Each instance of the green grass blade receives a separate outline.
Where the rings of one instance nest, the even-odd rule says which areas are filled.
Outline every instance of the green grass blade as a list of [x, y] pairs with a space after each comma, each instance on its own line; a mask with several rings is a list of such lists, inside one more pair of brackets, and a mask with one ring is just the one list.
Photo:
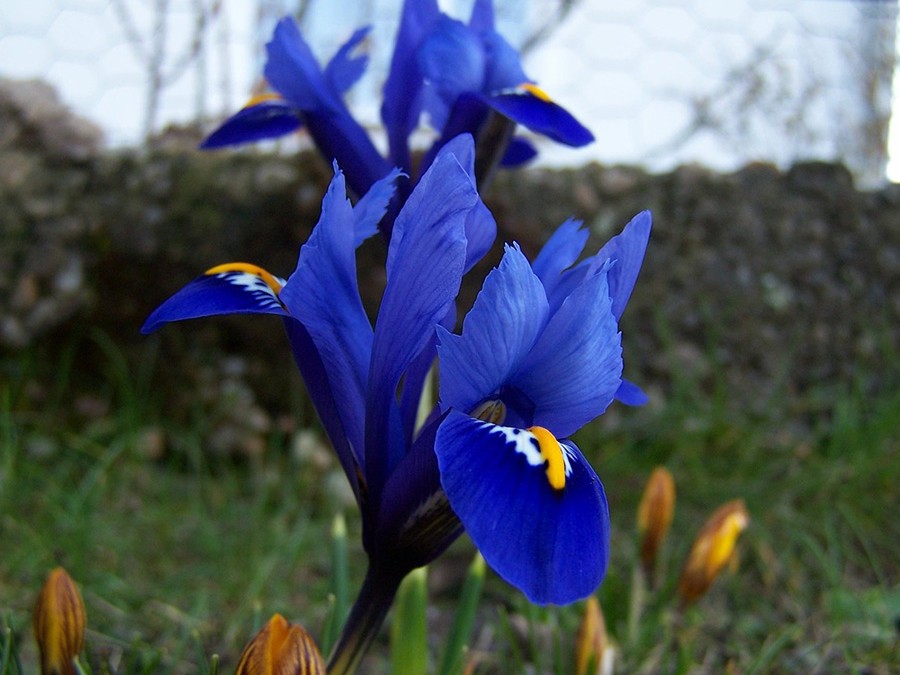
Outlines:
[[466, 650], [473, 629], [476, 613], [480, 602], [485, 576], [485, 562], [481, 554], [476, 552], [471, 564], [463, 586], [453, 623], [448, 636], [437, 673], [441, 675], [453, 675], [462, 672]]
[[419, 568], [410, 573], [401, 584], [397, 596], [391, 630], [391, 675], [426, 675], [428, 662], [427, 653], [426, 590], [426, 568]]
[[332, 520], [331, 537], [331, 592], [328, 598], [330, 606], [320, 645], [323, 653], [328, 653], [333, 645], [347, 616], [349, 600], [349, 566], [347, 532], [346, 524], [343, 514], [339, 513]]

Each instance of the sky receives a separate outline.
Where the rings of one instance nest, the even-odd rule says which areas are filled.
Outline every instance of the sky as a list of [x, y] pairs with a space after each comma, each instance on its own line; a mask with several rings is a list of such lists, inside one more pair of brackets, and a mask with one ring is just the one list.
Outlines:
[[[783, 165], [808, 156], [852, 159], [847, 130], [862, 113], [854, 89], [859, 78], [857, 44], [864, 42], [855, 28], [865, 10], [889, 3], [854, 0], [688, 0], [676, 4], [658, 0], [581, 0], [576, 9], [524, 63], [527, 74], [596, 132], [597, 142], [579, 151], [547, 145], [541, 149], [545, 164], [576, 165], [589, 161], [642, 164], [658, 171], [691, 160], [727, 171], [749, 161], [771, 161]], [[13, 0], [0, 3], [0, 76], [48, 79], [71, 108], [100, 124], [110, 145], [139, 143], [147, 127], [147, 67], [155, 48], [153, 0]], [[155, 115], [155, 126], [203, 117], [209, 125], [241, 106], [259, 76], [262, 64], [256, 18], [257, 0], [223, 0], [223, 12], [210, 27], [205, 60], [181, 67], [193, 39], [193, 0], [168, 0], [162, 73], [168, 80]], [[307, 27], [315, 49], [324, 60], [360, 24], [370, 20], [374, 26], [370, 44], [374, 74], [351, 91], [350, 103], [361, 117], [376, 127], [382, 69], [389, 56], [397, 19], [397, 3], [390, 0], [332, 0], [314, 3]], [[546, 18], [548, 3], [534, 0], [527, 11], [511, 11], [509, 2], [497, 0], [499, 28], [513, 43]], [[700, 101], [705, 101], [712, 115], [722, 120], [719, 127], [689, 134]], [[753, 76], [763, 74], [767, 89], [752, 92], [757, 109], [739, 118], [733, 109], [746, 105]], [[890, 177], [900, 181], [900, 125], [891, 137]], [[441, 6], [458, 17], [467, 0], [447, 0]], [[803, 114], [803, 133], [795, 133], [797, 116]], [[289, 0], [265, 0], [273, 5], [291, 6]]]

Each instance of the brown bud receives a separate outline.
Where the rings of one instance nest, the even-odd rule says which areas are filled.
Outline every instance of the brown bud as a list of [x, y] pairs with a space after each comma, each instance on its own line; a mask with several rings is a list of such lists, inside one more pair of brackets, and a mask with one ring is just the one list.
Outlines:
[[235, 675], [325, 675], [326, 671], [324, 660], [312, 637], [299, 624], [292, 625], [279, 614], [275, 614], [269, 621], [244, 648]]
[[589, 596], [586, 602], [584, 614], [576, 636], [575, 649], [575, 669], [576, 675], [591, 675], [612, 672], [612, 651], [610, 647], [604, 619], [598, 600], [595, 596]]
[[640, 557], [646, 578], [652, 582], [658, 554], [667, 535], [673, 517], [675, 501], [675, 482], [671, 474], [666, 468], [659, 466], [654, 469], [649, 478], [638, 508], [638, 530], [641, 537]]
[[86, 623], [85, 607], [79, 591], [73, 580], [63, 568], [59, 567], [49, 573], [36, 603], [33, 616], [33, 627], [40, 654], [41, 668], [42, 675], [75, 675], [76, 671], [73, 661], [83, 649]]
[[738, 538], [749, 523], [749, 516], [743, 500], [739, 499], [724, 503], [710, 517], [699, 533], [687, 558], [678, 583], [678, 592], [682, 605], [690, 605], [705, 594], [724, 567], [733, 559]]

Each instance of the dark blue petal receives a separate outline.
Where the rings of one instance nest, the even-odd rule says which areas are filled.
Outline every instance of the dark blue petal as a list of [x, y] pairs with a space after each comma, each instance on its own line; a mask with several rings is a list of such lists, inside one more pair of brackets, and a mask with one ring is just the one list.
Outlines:
[[357, 195], [365, 194], [376, 181], [388, 174], [391, 168], [380, 155], [366, 132], [353, 118], [336, 91], [326, 79], [308, 45], [304, 40], [292, 19], [286, 18], [277, 24], [273, 38], [267, 46], [269, 56], [264, 72], [272, 86], [303, 113], [302, 117], [319, 151], [327, 161], [337, 160], [347, 177], [347, 182]]
[[433, 28], [440, 15], [436, 0], [406, 0], [403, 5], [402, 14], [388, 76], [385, 83], [381, 115], [388, 137], [391, 162], [408, 172], [410, 168], [408, 137], [417, 126], [422, 109], [422, 95], [423, 79], [418, 64], [417, 54], [423, 39]]
[[592, 271], [601, 267], [610, 259], [615, 261], [609, 272], [609, 282], [614, 317], [620, 318], [630, 297], [640, 270], [645, 253], [652, 226], [652, 219], [650, 211], [643, 211], [634, 217], [626, 226], [620, 234], [609, 240], [591, 260]]
[[372, 329], [362, 304], [358, 290], [355, 257], [354, 214], [347, 196], [343, 174], [337, 173], [331, 183], [322, 204], [322, 214], [308, 241], [301, 249], [297, 268], [282, 290], [281, 298], [292, 314], [300, 320], [310, 335], [323, 362], [343, 425], [352, 448], [363, 448], [365, 395], [372, 341]]
[[377, 543], [392, 559], [401, 556], [412, 566], [420, 566], [428, 563], [439, 554], [462, 533], [462, 525], [450, 508], [447, 498], [441, 486], [437, 460], [434, 450], [435, 433], [441, 420], [435, 419], [423, 428], [408, 454], [401, 460], [385, 485], [384, 494], [378, 517], [378, 530]]
[[141, 333], [148, 334], [168, 322], [210, 316], [243, 313], [259, 313], [289, 316], [279, 296], [285, 281], [256, 266], [244, 263], [232, 263], [213, 268], [191, 282], [167, 300], [152, 313], [141, 328]]
[[354, 245], [358, 247], [361, 243], [378, 231], [378, 225], [386, 212], [391, 199], [396, 189], [396, 181], [399, 177], [404, 175], [401, 170], [395, 168], [385, 177], [375, 182], [366, 194], [358, 201], [353, 210], [354, 216]]
[[589, 231], [582, 227], [583, 221], [569, 218], [558, 227], [544, 245], [532, 263], [532, 269], [541, 280], [549, 297], [554, 287], [559, 283], [563, 271], [572, 266], [581, 254], [589, 236]]
[[279, 21], [275, 28], [272, 40], [267, 45], [268, 58], [264, 71], [266, 80], [295, 107], [306, 112], [314, 110], [334, 110], [340, 105], [335, 91], [330, 88], [312, 51], [302, 36], [296, 24], [292, 18], [287, 17]]
[[375, 329], [368, 394], [366, 453], [367, 473], [370, 477], [370, 490], [377, 490], [400, 457], [387, 455], [397, 451], [383, 447], [388, 433], [388, 411], [394, 403], [398, 384], [403, 372], [434, 335], [435, 327], [450, 311], [459, 288], [466, 254], [464, 230], [465, 218], [479, 198], [467, 175], [451, 153], [440, 153], [432, 166], [419, 182], [396, 219], [387, 258], [387, 283]]
[[[465, 272], [469, 271], [490, 249], [496, 237], [496, 222], [487, 206], [480, 200], [466, 217], [465, 233], [467, 245]], [[474, 142], [470, 134], [460, 134], [445, 145], [444, 150], [453, 154], [467, 173], [473, 186], [476, 186], [475, 167], [475, 151]]]
[[351, 56], [356, 47], [366, 38], [372, 27], [367, 26], [356, 30], [347, 42], [340, 47], [338, 51], [326, 67], [324, 74], [326, 80], [335, 92], [342, 93], [348, 90], [352, 85], [356, 83], [363, 74], [368, 63], [368, 55]]
[[600, 272], [577, 287], [550, 319], [539, 340], [510, 382], [526, 395], [535, 406], [533, 423], [547, 428], [560, 437], [569, 436], [605, 411], [620, 386], [622, 369], [621, 336], [611, 310], [611, 304], [605, 272]]
[[279, 137], [297, 130], [302, 125], [297, 109], [282, 99], [265, 99], [256, 103], [250, 104], [227, 119], [200, 144], [200, 148], [206, 149], [223, 147]]
[[525, 90], [518, 92], [503, 93], [490, 96], [487, 101], [490, 106], [497, 111], [534, 132], [544, 135], [558, 142], [575, 147], [586, 145], [594, 140], [593, 134], [579, 122], [566, 110], [554, 102]]
[[440, 404], [443, 411], [453, 408], [467, 412], [497, 391], [519, 367], [537, 340], [546, 323], [548, 310], [543, 288], [517, 245], [508, 246], [499, 267], [487, 276], [472, 308], [465, 318], [461, 335], [454, 335], [443, 329], [439, 330], [440, 388]]
[[443, 486], [451, 505], [487, 562], [501, 577], [522, 590], [531, 602], [562, 604], [573, 602], [594, 592], [605, 574], [609, 551], [609, 519], [606, 498], [598, 477], [576, 447], [568, 442], [553, 451], [563, 453], [569, 469], [561, 489], [551, 485], [547, 464], [529, 462], [537, 450], [533, 443], [534, 435], [522, 430], [488, 424], [452, 411], [438, 430], [435, 446]]
[[481, 92], [484, 84], [486, 62], [484, 46], [472, 30], [462, 23], [442, 14], [435, 28], [422, 44], [418, 53], [419, 66], [424, 77], [436, 90], [449, 105], [463, 92]]
[[[329, 382], [325, 367], [309, 334], [300, 322], [286, 317], [284, 323], [295, 361], [306, 385], [310, 398], [352, 488], [358, 504], [363, 508], [362, 495], [358, 478], [364, 474], [361, 459], [350, 445]], [[369, 515], [366, 509], [361, 508], [365, 528]]]
[[478, 34], [482, 34], [494, 30], [495, 23], [493, 3], [493, 0], [475, 0], [470, 17], [469, 27]]
[[516, 168], [528, 162], [537, 156], [537, 150], [529, 141], [521, 137], [514, 137], [510, 142], [500, 164], [503, 168]]
[[637, 385], [628, 380], [623, 379], [620, 386], [615, 395], [615, 399], [626, 405], [635, 406], [645, 405], [649, 400], [647, 394]]
[[498, 33], [493, 30], [482, 35], [486, 56], [486, 68], [483, 92], [489, 94], [513, 88], [532, 81], [523, 71], [518, 51], [511, 45]]
[[453, 102], [452, 109], [448, 107], [449, 115], [444, 118], [442, 127], [434, 126], [441, 134], [422, 159], [423, 170], [430, 165], [439, 150], [453, 139], [465, 133], [475, 138], [490, 113], [490, 109], [480, 94], [470, 93], [463, 93]]

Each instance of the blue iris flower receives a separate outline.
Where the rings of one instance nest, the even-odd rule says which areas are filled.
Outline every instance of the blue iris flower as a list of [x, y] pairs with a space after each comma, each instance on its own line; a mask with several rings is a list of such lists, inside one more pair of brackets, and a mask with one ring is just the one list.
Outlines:
[[[592, 594], [604, 576], [609, 552], [609, 521], [606, 498], [599, 478], [569, 436], [605, 411], [622, 389], [622, 354], [617, 321], [632, 291], [644, 254], [651, 227], [650, 212], [643, 212], [594, 256], [573, 267], [588, 234], [573, 220], [560, 227], [531, 266], [517, 246], [508, 246], [500, 266], [489, 274], [458, 336], [439, 327], [440, 407], [446, 417], [436, 433], [435, 447], [443, 487], [452, 508], [487, 561], [503, 578], [522, 590], [533, 602], [564, 604]], [[626, 394], [643, 393], [631, 384]]]
[[[462, 133], [469, 133], [479, 140], [478, 183], [502, 157], [506, 165], [521, 164], [536, 153], [525, 140], [512, 139], [512, 131], [516, 123], [564, 144], [578, 147], [594, 140], [590, 132], [535, 85], [524, 73], [516, 50], [495, 31], [492, 0], [477, 0], [468, 25], [440, 13], [436, 0], [407, 0], [404, 4], [381, 111], [390, 149], [386, 158], [380, 155], [363, 127], [351, 115], [342, 98], [345, 91], [359, 79], [367, 64], [367, 57], [356, 53], [368, 34], [368, 28], [358, 29], [322, 69], [292, 18], [280, 20], [268, 45], [264, 75], [276, 93], [256, 97], [205, 139], [201, 147], [212, 148], [277, 137], [305, 126], [325, 159], [338, 161], [352, 190], [361, 196], [395, 166], [414, 177], [409, 140], [424, 111], [439, 136], [419, 167], [419, 175], [425, 172], [441, 147]], [[493, 116], [506, 121], [496, 132], [489, 123]], [[399, 185], [400, 204], [409, 195], [409, 186]], [[396, 208], [389, 211], [389, 218], [396, 214]]]
[[[286, 280], [247, 262], [214, 266], [163, 303], [147, 320], [141, 331], [148, 333], [171, 321], [237, 312], [281, 316], [298, 368], [359, 505], [369, 571], [334, 654], [353, 663], [373, 638], [403, 577], [412, 569], [432, 561], [465, 529], [496, 571], [537, 603], [568, 603], [592, 593], [605, 573], [609, 550], [609, 518], [603, 488], [595, 472], [569, 437], [604, 411], [613, 399], [643, 394], [633, 385], [623, 393], [622, 358], [618, 320], [634, 286], [650, 232], [650, 213], [642, 213], [596, 254], [578, 262], [588, 235], [575, 220], [563, 223], [531, 264], [516, 245], [508, 245], [499, 267], [489, 274], [459, 334], [455, 334], [456, 300], [462, 277], [491, 245], [482, 235], [494, 222], [478, 196], [473, 175], [473, 138], [464, 135], [444, 145], [397, 215], [386, 261], [387, 283], [374, 327], [364, 311], [357, 282], [355, 249], [376, 231], [403, 173], [397, 168], [378, 181], [354, 206], [348, 199], [345, 176], [338, 167], [323, 201], [321, 218], [301, 250], [295, 270]], [[439, 369], [439, 402], [424, 417], [418, 414], [424, 381], [436, 357]]]
[[399, 582], [407, 572], [432, 560], [463, 531], [441, 490], [434, 447], [437, 420], [418, 430], [415, 425], [419, 396], [436, 348], [435, 327], [443, 322], [452, 326], [460, 279], [491, 243], [480, 243], [481, 253], [472, 251], [490, 215], [479, 199], [472, 176], [473, 142], [468, 136], [449, 143], [420, 181], [397, 216], [386, 260], [387, 283], [374, 327], [363, 309], [357, 282], [355, 252], [360, 243], [373, 234], [390, 201], [401, 172], [396, 169], [380, 180], [353, 206], [348, 199], [345, 177], [335, 163], [335, 174], [323, 202], [321, 218], [301, 250], [295, 270], [286, 280], [249, 263], [233, 263], [212, 267], [158, 307], [141, 328], [147, 334], [168, 322], [205, 316], [240, 313], [282, 316], [292, 351], [311, 398], [354, 493], [362, 515], [363, 544], [370, 561], [369, 571], [337, 652], [352, 659], [368, 644], [390, 605]]

